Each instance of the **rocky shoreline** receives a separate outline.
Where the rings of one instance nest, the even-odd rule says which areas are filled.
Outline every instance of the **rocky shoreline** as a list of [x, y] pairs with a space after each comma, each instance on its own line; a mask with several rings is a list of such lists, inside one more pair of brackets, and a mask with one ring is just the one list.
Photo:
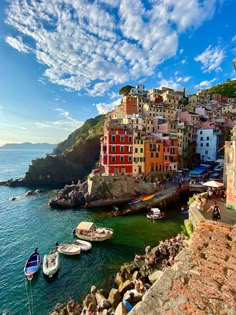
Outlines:
[[161, 277], [164, 272], [174, 264], [174, 259], [179, 252], [184, 248], [186, 240], [185, 235], [179, 234], [176, 236], [161, 242], [155, 247], [151, 249], [150, 245], [146, 247], [144, 255], [138, 253], [136, 254], [133, 262], [123, 264], [115, 277], [115, 282], [116, 286], [108, 290], [100, 289], [93, 285], [89, 293], [85, 297], [83, 301], [79, 302], [72, 299], [63, 304], [57, 304], [50, 315], [125, 315], [138, 303], [142, 301], [144, 295], [156, 281]]

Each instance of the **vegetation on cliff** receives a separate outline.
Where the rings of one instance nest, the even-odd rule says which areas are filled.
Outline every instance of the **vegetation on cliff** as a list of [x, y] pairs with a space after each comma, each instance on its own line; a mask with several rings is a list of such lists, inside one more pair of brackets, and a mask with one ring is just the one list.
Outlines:
[[235, 96], [236, 98], [236, 80], [227, 80], [225, 83], [217, 85], [208, 89], [208, 92], [211, 94], [219, 94], [234, 98]]
[[103, 131], [104, 122], [105, 116], [103, 115], [99, 115], [94, 118], [93, 118], [86, 120], [84, 124], [79, 128], [70, 134], [66, 140], [58, 144], [56, 148], [53, 150], [53, 154], [61, 154], [67, 150], [72, 148], [75, 144], [76, 145], [83, 143], [87, 138], [92, 136], [98, 134], [102, 135]]
[[25, 176], [25, 181], [27, 185], [63, 185], [67, 183], [76, 182], [86, 177], [91, 171], [95, 167], [96, 163], [99, 159], [100, 151], [100, 139], [103, 133], [104, 115], [100, 115], [96, 117], [88, 120], [82, 126], [69, 135], [68, 139], [58, 145], [54, 151], [54, 155], [48, 155], [47, 157], [34, 160], [30, 166], [28, 171]]

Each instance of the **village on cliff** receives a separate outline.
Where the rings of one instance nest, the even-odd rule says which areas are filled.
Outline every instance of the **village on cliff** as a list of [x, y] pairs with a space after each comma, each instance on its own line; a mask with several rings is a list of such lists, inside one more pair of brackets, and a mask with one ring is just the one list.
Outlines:
[[[145, 92], [143, 85], [138, 85], [122, 98], [121, 104], [113, 111], [106, 115], [98, 167], [91, 172], [86, 183], [87, 194], [94, 195], [95, 202], [100, 195], [94, 191], [103, 190], [104, 197], [109, 189], [110, 197], [101, 201], [118, 200], [121, 193], [129, 197], [128, 191], [133, 194], [142, 184], [160, 188], [160, 182], [168, 183], [168, 178], [188, 175], [195, 179], [207, 174], [207, 178], [225, 186], [226, 194], [223, 198], [221, 194], [210, 195], [209, 191], [198, 192], [189, 205], [188, 217], [185, 221], [188, 237], [182, 234], [160, 243], [154, 248], [146, 247], [144, 255], [136, 255], [133, 262], [125, 263], [115, 277], [116, 288], [112, 288], [108, 293], [93, 286], [81, 304], [72, 299], [65, 304], [57, 304], [51, 315], [66, 314], [102, 314], [129, 315], [153, 314], [174, 315], [183, 314], [216, 315], [223, 314], [234, 315], [236, 311], [235, 284], [236, 258], [235, 254], [236, 218], [235, 214], [236, 204], [235, 186], [236, 158], [236, 129], [235, 125], [236, 109], [236, 98], [231, 98], [218, 94], [209, 94], [206, 90], [189, 97], [187, 103], [184, 90], [178, 92], [168, 88], [153, 89]], [[209, 212], [214, 201], [221, 208], [221, 219], [214, 221]], [[154, 199], [156, 205], [161, 198], [159, 189], [155, 188]], [[81, 182], [64, 187], [66, 191], [82, 186]], [[168, 196], [168, 189], [164, 188], [163, 194]], [[146, 193], [152, 193], [142, 186]], [[176, 188], [171, 193], [176, 193]]]

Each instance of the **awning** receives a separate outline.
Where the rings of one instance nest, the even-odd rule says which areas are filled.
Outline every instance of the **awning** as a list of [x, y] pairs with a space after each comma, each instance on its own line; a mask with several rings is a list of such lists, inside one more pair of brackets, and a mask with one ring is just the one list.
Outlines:
[[90, 230], [90, 229], [93, 225], [95, 223], [91, 222], [82, 222], [77, 226], [77, 230]]
[[190, 171], [189, 174], [192, 175], [200, 175], [207, 171], [207, 167], [200, 166], [196, 168], [195, 169]]

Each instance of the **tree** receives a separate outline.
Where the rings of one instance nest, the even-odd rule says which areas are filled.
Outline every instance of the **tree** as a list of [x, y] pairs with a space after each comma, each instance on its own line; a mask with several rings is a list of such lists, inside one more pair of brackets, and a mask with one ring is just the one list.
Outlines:
[[119, 90], [119, 95], [124, 95], [125, 96], [129, 94], [131, 89], [134, 88], [132, 86], [128, 85], [127, 85], [123, 87]]

